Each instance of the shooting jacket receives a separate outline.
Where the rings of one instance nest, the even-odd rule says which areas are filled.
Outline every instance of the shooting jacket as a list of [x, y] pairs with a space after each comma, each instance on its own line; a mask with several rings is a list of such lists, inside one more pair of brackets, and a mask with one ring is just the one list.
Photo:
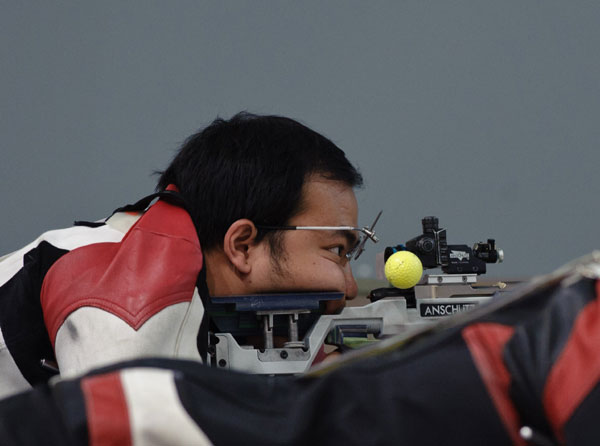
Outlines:
[[62, 376], [72, 376], [102, 365], [139, 357], [172, 357], [199, 360], [197, 336], [204, 309], [198, 290], [197, 282], [203, 259], [195, 228], [188, 213], [182, 208], [161, 199], [144, 212], [118, 212], [106, 221], [98, 223], [80, 223], [71, 228], [47, 232], [26, 247], [0, 259], [0, 398], [45, 382], [55, 373], [48, 364], [57, 364]]

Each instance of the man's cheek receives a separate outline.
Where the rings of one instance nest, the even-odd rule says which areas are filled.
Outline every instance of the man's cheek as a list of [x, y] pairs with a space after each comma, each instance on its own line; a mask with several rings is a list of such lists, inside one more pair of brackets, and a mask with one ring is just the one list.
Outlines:
[[346, 300], [346, 282], [344, 273], [336, 264], [335, 267], [328, 269], [323, 269], [321, 273], [321, 277], [323, 285], [323, 291], [338, 291], [345, 294], [341, 300], [327, 302], [326, 307], [326, 312], [330, 314], [337, 313], [345, 306]]
[[344, 293], [346, 292], [346, 282], [344, 272], [338, 265], [331, 262], [326, 263], [328, 264], [322, 265], [315, 271], [313, 276], [312, 274], [312, 281], [315, 283], [319, 283], [322, 291], [338, 291]]

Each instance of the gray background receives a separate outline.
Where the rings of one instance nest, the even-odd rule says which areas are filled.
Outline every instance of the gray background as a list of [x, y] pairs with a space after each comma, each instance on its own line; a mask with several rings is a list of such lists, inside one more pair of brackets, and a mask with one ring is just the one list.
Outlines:
[[[358, 194], [363, 224], [369, 223], [379, 209], [385, 209], [378, 228], [382, 241], [378, 248], [402, 242], [419, 234], [422, 216], [438, 215], [452, 243], [470, 243], [494, 236], [507, 255], [504, 264], [489, 267], [490, 276], [522, 277], [545, 272], [598, 247], [599, 136], [600, 3], [596, 1], [413, 1], [385, 2], [348, 1], [288, 2], [278, 1], [202, 2], [111, 1], [91, 2], [4, 1], [0, 3], [0, 151], [0, 254], [17, 249], [47, 229], [69, 226], [74, 219], [97, 219], [153, 190], [155, 179], [151, 171], [164, 168], [184, 138], [219, 115], [226, 118], [241, 110], [294, 117], [334, 140], [365, 175], [366, 188]], [[355, 266], [358, 277], [373, 275], [375, 248], [371, 248]]]

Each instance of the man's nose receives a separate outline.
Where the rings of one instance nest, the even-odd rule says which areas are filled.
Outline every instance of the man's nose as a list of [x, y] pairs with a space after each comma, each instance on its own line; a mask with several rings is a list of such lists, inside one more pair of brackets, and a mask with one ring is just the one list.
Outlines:
[[351, 300], [357, 296], [358, 292], [358, 286], [356, 281], [353, 275], [350, 263], [346, 264], [344, 272], [345, 274], [346, 289], [345, 294], [346, 299]]

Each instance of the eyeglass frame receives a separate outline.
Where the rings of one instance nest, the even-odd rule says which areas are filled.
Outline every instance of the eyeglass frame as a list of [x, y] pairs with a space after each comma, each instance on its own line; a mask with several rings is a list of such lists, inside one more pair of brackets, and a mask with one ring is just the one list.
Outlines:
[[364, 251], [364, 246], [368, 240], [370, 240], [377, 244], [379, 240], [373, 229], [383, 211], [380, 211], [371, 226], [365, 226], [361, 228], [350, 226], [276, 226], [260, 225], [256, 225], [257, 228], [263, 230], [323, 230], [346, 231], [357, 231], [363, 234], [358, 240], [356, 244], [345, 254], [347, 261], [357, 260]]

